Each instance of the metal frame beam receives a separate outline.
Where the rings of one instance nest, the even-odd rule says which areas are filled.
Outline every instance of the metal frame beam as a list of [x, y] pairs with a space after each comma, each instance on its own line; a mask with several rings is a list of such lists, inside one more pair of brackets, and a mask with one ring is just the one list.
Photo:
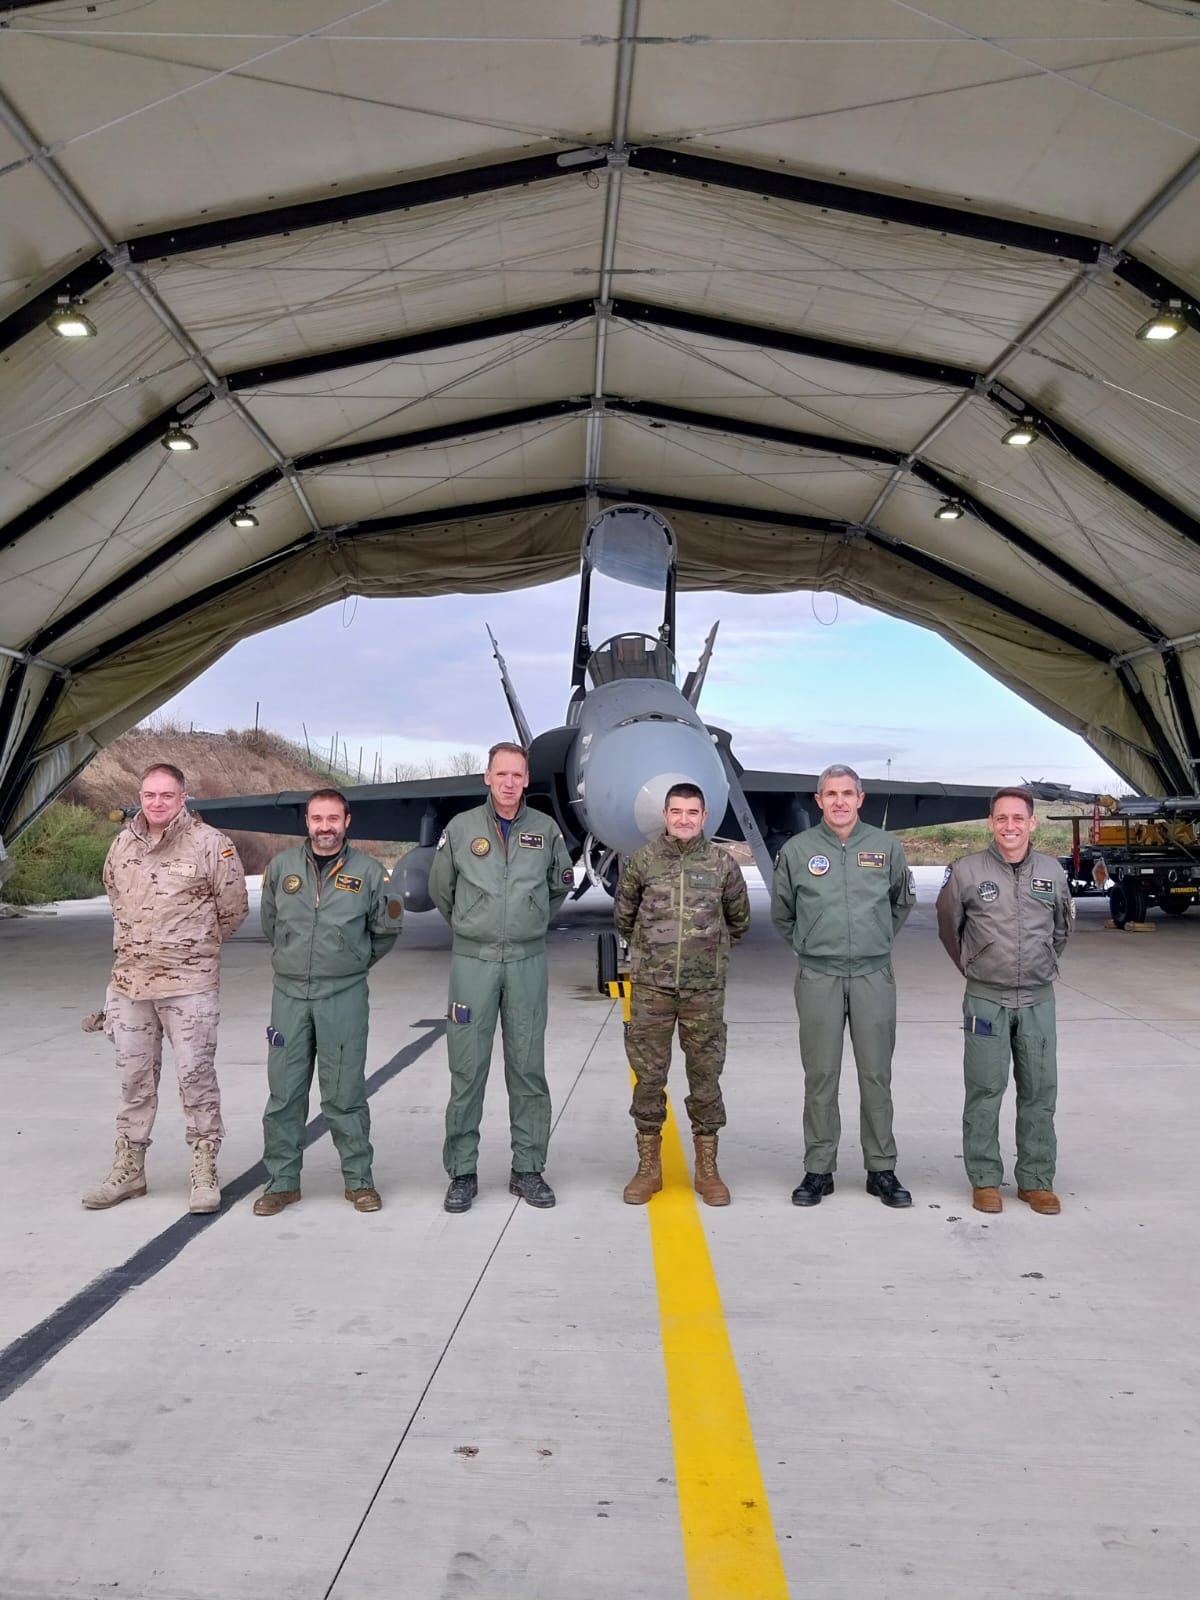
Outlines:
[[590, 298], [549, 304], [367, 342], [356, 345], [244, 368], [229, 373], [224, 381], [232, 394], [257, 389], [379, 361], [396, 360], [417, 354], [448, 349], [485, 340], [590, 318], [595, 308]]
[[[282, 471], [273, 469], [240, 486], [153, 551], [35, 635], [28, 649], [39, 650], [48, 648], [96, 615], [110, 600], [170, 562], [245, 504], [283, 480]], [[583, 398], [531, 406], [504, 413], [494, 413], [462, 423], [446, 424], [312, 453], [292, 462], [295, 471], [305, 471], [452, 439], [459, 439], [587, 410], [588, 401]], [[338, 529], [339, 542], [352, 537], [361, 524]]]
[[190, 421], [212, 403], [213, 395], [209, 393], [181, 414], [178, 403], [161, 412], [51, 490], [0, 528], [0, 551], [7, 549], [135, 457], [150, 445], [160, 441], [168, 426], [175, 421]]
[[915, 381], [967, 391], [975, 390], [978, 375], [974, 370], [948, 363], [808, 335], [768, 325], [747, 322], [628, 298], [618, 298], [612, 302], [612, 316], [633, 325], [650, 325], [798, 355], [908, 377]]
[[[44, 325], [62, 297], [82, 297], [114, 274], [115, 269], [104, 256], [97, 255], [82, 262], [0, 321], [0, 354], [8, 349], [22, 338]], [[47, 334], [51, 339], [58, 336]]]

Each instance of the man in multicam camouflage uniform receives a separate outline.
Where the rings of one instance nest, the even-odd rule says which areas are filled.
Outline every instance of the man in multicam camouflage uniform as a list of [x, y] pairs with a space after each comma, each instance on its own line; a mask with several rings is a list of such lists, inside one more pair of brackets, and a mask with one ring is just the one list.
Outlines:
[[624, 863], [615, 900], [616, 927], [630, 947], [632, 985], [630, 1019], [626, 1027], [627, 1055], [636, 1079], [631, 1110], [637, 1132], [638, 1169], [622, 1193], [627, 1204], [644, 1204], [662, 1188], [661, 1131], [666, 1115], [666, 1087], [675, 1022], [685, 1056], [689, 1093], [685, 1100], [695, 1144], [695, 1188], [707, 1205], [728, 1205], [731, 1196], [717, 1168], [718, 1132], [727, 1122], [720, 1087], [726, 1041], [723, 1009], [729, 949], [750, 927], [750, 907], [744, 879], [734, 858], [702, 834], [707, 814], [701, 789], [682, 782], [668, 789], [664, 811], [665, 833], [637, 851]]
[[142, 775], [139, 810], [111, 845], [102, 874], [113, 907], [115, 963], [107, 995], [104, 1029], [115, 1046], [120, 1083], [115, 1160], [107, 1178], [82, 1198], [87, 1209], [104, 1209], [146, 1193], [145, 1156], [156, 1114], [164, 1032], [172, 1047], [192, 1159], [190, 1211], [213, 1212], [221, 1205], [216, 1160], [223, 1133], [215, 1060], [218, 1023], [221, 946], [246, 918], [248, 907], [243, 867], [230, 840], [186, 811], [185, 775], [173, 765], [155, 763]]

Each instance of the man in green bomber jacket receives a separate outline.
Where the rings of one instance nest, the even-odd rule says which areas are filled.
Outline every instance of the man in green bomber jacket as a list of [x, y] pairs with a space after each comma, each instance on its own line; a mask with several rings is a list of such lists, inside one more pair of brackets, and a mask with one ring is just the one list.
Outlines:
[[717, 1167], [718, 1133], [727, 1120], [719, 1083], [725, 1056], [724, 994], [730, 946], [744, 935], [750, 925], [750, 907], [742, 871], [730, 855], [703, 835], [707, 811], [700, 787], [681, 782], [667, 790], [664, 812], [665, 833], [634, 852], [623, 865], [615, 900], [616, 927], [630, 947], [632, 991], [625, 1047], [636, 1080], [630, 1114], [635, 1121], [639, 1165], [622, 1196], [628, 1204], [644, 1204], [662, 1188], [661, 1133], [666, 1114], [666, 1085], [676, 1022], [684, 1052], [689, 1091], [685, 1104], [695, 1144], [695, 1188], [707, 1205], [727, 1205], [731, 1197]]
[[390, 894], [381, 862], [346, 843], [351, 810], [340, 790], [315, 791], [306, 805], [307, 843], [285, 849], [269, 863], [262, 882], [261, 923], [273, 950], [274, 981], [268, 1056], [269, 1097], [264, 1114], [264, 1159], [269, 1182], [252, 1209], [257, 1216], [272, 1216], [299, 1199], [305, 1123], [315, 1059], [322, 1107], [342, 1166], [346, 1197], [360, 1213], [379, 1211], [382, 1202], [373, 1182], [369, 1108], [364, 1084], [368, 1026], [368, 969], [391, 949], [400, 931], [403, 911], [401, 899]]
[[477, 1162], [480, 1123], [497, 1019], [501, 1025], [513, 1147], [509, 1192], [538, 1208], [553, 1207], [556, 1197], [544, 1177], [552, 1112], [543, 1059], [548, 987], [545, 942], [548, 924], [573, 885], [570, 857], [555, 820], [523, 803], [530, 774], [522, 746], [502, 742], [492, 747], [483, 779], [490, 792], [486, 804], [451, 818], [438, 843], [429, 879], [430, 896], [453, 930], [447, 1038], [451, 1083], [443, 1158], [450, 1181], [443, 1207], [452, 1214], [468, 1211], [478, 1191]]
[[788, 841], [778, 859], [772, 889], [772, 919], [800, 961], [795, 990], [804, 1077], [805, 1176], [792, 1195], [793, 1204], [812, 1207], [833, 1191], [840, 1130], [838, 1095], [845, 1024], [848, 1019], [859, 1081], [861, 1146], [867, 1172], [866, 1189], [889, 1207], [910, 1207], [912, 1196], [897, 1180], [891, 1089], [891, 1067], [896, 1028], [896, 996], [891, 960], [893, 940], [915, 903], [915, 888], [898, 838], [858, 820], [864, 795], [857, 773], [841, 764], [827, 767], [818, 780], [816, 797], [823, 821]]
[[1073, 929], [1074, 903], [1059, 861], [1030, 847], [1037, 821], [1032, 791], [1018, 786], [1000, 789], [992, 798], [988, 824], [994, 840], [986, 850], [965, 855], [948, 868], [937, 902], [939, 938], [965, 980], [963, 1157], [976, 1211], [1000, 1213], [1003, 1166], [999, 1142], [999, 1115], [1011, 1063], [1016, 1092], [1016, 1180], [1018, 1197], [1040, 1215], [1058, 1215], [1062, 1205], [1054, 1190], [1057, 1150], [1054, 1122], [1057, 1091], [1055, 985], [1060, 955]]

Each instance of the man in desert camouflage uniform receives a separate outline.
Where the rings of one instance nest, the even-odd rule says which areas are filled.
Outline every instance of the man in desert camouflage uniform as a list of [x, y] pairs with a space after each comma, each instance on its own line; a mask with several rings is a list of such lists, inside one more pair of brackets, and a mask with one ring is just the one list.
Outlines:
[[631, 1110], [637, 1132], [638, 1170], [623, 1191], [626, 1203], [643, 1205], [662, 1188], [661, 1131], [666, 1115], [666, 1085], [676, 1021], [684, 1054], [689, 1091], [684, 1103], [695, 1141], [695, 1188], [707, 1205], [728, 1205], [731, 1196], [717, 1168], [718, 1132], [727, 1122], [720, 1084], [727, 1038], [723, 1015], [728, 950], [750, 927], [750, 908], [744, 878], [734, 858], [703, 835], [707, 812], [702, 791], [695, 784], [679, 783], [668, 790], [664, 812], [665, 833], [629, 856], [621, 872], [615, 903], [616, 927], [630, 947], [632, 986], [630, 1020], [626, 1027], [627, 1055], [636, 1079]]
[[144, 1162], [156, 1114], [164, 1032], [172, 1047], [192, 1159], [190, 1211], [213, 1212], [221, 1205], [216, 1160], [223, 1133], [215, 1059], [218, 1023], [221, 946], [245, 920], [248, 908], [244, 869], [230, 840], [185, 810], [185, 778], [177, 767], [156, 762], [141, 777], [140, 808], [111, 845], [102, 874], [113, 909], [115, 963], [107, 995], [104, 1030], [115, 1046], [120, 1085], [115, 1162], [106, 1180], [83, 1197], [84, 1207], [100, 1210], [146, 1193]]

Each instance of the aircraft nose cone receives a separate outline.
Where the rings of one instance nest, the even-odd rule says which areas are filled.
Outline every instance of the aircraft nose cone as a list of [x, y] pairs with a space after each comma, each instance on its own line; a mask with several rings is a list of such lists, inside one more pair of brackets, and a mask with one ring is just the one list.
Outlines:
[[728, 802], [728, 785], [720, 757], [705, 728], [668, 720], [646, 719], [597, 732], [578, 767], [584, 793], [575, 797], [588, 831], [621, 854], [629, 854], [662, 831], [666, 793], [674, 783], [693, 783], [702, 790], [709, 815], [705, 830], [709, 835], [719, 828]]

